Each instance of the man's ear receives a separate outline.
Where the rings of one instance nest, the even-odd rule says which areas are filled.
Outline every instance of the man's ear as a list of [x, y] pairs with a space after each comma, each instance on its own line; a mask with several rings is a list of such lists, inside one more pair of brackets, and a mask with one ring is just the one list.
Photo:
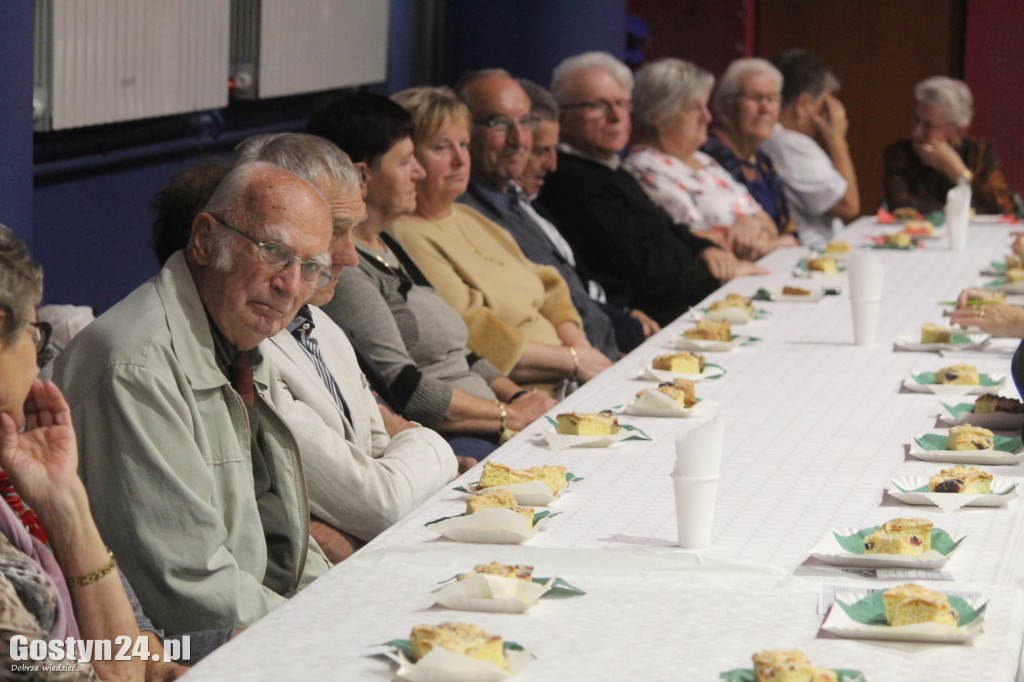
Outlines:
[[190, 250], [196, 263], [200, 265], [207, 265], [213, 260], [209, 251], [209, 243], [208, 236], [211, 231], [217, 228], [216, 222], [210, 214], [205, 212], [201, 212], [194, 218], [189, 240], [190, 244]]
[[360, 176], [360, 186], [363, 198], [366, 198], [368, 191], [368, 165], [364, 162], [356, 162], [354, 165]]

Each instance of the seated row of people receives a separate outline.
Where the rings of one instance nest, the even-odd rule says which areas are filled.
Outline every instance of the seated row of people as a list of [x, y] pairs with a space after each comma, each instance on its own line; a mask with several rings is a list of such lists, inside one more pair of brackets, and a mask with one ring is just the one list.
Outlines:
[[[71, 597], [54, 590], [66, 623], [72, 604], [84, 636], [193, 633], [214, 645], [255, 621], [399, 519], [508, 437], [546, 413], [573, 385], [592, 379], [619, 357], [734, 276], [762, 272], [753, 261], [777, 246], [795, 244], [789, 215], [855, 215], [857, 190], [845, 142], [846, 118], [822, 67], [786, 91], [781, 74], [763, 60], [743, 60], [728, 71], [712, 97], [721, 128], [708, 140], [713, 76], [678, 59], [651, 64], [636, 76], [609, 54], [589, 53], [567, 59], [553, 73], [552, 94], [497, 69], [469, 74], [454, 90], [416, 87], [389, 98], [358, 92], [324, 102], [310, 115], [309, 133], [259, 136], [241, 143], [231, 164], [206, 164], [176, 176], [156, 200], [153, 245], [164, 269], [85, 329], [43, 372], [56, 383], [32, 383], [43, 326], [32, 321], [42, 278], [17, 238], [0, 228], [0, 282], [26, 281], [1, 303], [0, 462], [46, 526], [62, 529], [54, 568], [11, 520], [2, 533], [45, 574], [70, 576]], [[806, 173], [824, 158], [837, 176], [812, 190], [816, 203], [792, 200], [799, 185], [781, 185], [765, 152], [777, 137], [779, 167]], [[642, 139], [623, 164], [618, 158], [630, 139], [634, 101]], [[776, 126], [782, 103], [783, 122], [802, 137], [825, 139], [816, 159], [803, 140]], [[35, 614], [45, 636], [73, 635], [73, 630]], [[124, 570], [125, 588], [109, 580], [115, 554]], [[168, 663], [145, 672], [172, 678], [184, 670]], [[126, 596], [134, 587], [142, 607], [133, 614]]]

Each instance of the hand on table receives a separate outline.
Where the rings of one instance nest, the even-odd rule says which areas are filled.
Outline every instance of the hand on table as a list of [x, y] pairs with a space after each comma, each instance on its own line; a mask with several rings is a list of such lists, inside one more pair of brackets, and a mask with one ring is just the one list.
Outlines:
[[644, 338], [648, 338], [659, 331], [660, 331], [660, 325], [641, 310], [637, 309], [630, 309], [628, 315], [641, 323], [644, 336]]
[[540, 417], [558, 403], [554, 399], [540, 392], [536, 389], [530, 389], [527, 393], [507, 404], [506, 408], [508, 415], [508, 428], [514, 431], [519, 431]]
[[701, 252], [700, 257], [705, 263], [714, 277], [721, 283], [727, 282], [737, 276], [738, 260], [733, 254], [718, 247], [708, 247]]
[[576, 356], [578, 364], [577, 378], [580, 382], [584, 382], [588, 381], [605, 369], [611, 366], [612, 361], [599, 351], [591, 346], [586, 347], [576, 347]]
[[957, 307], [951, 314], [951, 324], [959, 324], [962, 328], [977, 327], [988, 333], [999, 337], [1020, 338], [1024, 337], [1024, 309], [1002, 303]]

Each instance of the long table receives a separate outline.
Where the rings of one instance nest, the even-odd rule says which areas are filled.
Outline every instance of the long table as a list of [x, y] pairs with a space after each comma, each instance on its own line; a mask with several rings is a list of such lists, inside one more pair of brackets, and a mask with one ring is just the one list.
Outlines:
[[[561, 513], [524, 545], [475, 545], [441, 540], [424, 523], [464, 511], [464, 495], [452, 488], [478, 479], [479, 466], [438, 493], [359, 552], [193, 669], [188, 680], [391, 679], [394, 666], [374, 656], [383, 642], [407, 636], [413, 624], [468, 620], [527, 647], [534, 656], [517, 680], [715, 680], [721, 671], [750, 667], [750, 654], [765, 648], [802, 648], [816, 664], [863, 671], [869, 680], [1020, 680], [1024, 609], [1024, 505], [1017, 499], [1004, 508], [968, 508], [947, 514], [932, 506], [908, 506], [883, 493], [893, 475], [928, 476], [947, 466], [915, 460], [906, 453], [911, 435], [938, 427], [939, 398], [900, 389], [907, 372], [969, 362], [983, 372], [1007, 374], [1016, 340], [996, 341], [982, 351], [937, 354], [893, 351], [893, 342], [900, 333], [919, 331], [924, 322], [943, 322], [941, 301], [953, 300], [962, 287], [980, 283], [979, 269], [1008, 252], [1010, 227], [987, 221], [972, 225], [967, 252], [955, 253], [938, 239], [915, 251], [874, 250], [886, 269], [877, 346], [854, 346], [846, 278], [822, 280], [844, 290], [815, 303], [757, 302], [771, 316], [735, 330], [761, 338], [758, 343], [707, 357], [727, 370], [723, 378], [698, 384], [698, 397], [716, 401], [727, 426], [711, 548], [688, 552], [678, 548], [671, 473], [677, 438], [707, 420], [619, 417], [650, 435], [651, 441], [625, 440], [608, 449], [549, 450], [542, 434], [549, 424], [539, 420], [493, 454], [491, 459], [520, 468], [557, 462], [583, 478], [550, 507]], [[895, 583], [828, 566], [808, 557], [808, 550], [836, 527], [867, 527], [898, 516], [923, 516], [953, 535], [968, 537], [937, 579], [923, 583], [936, 589], [981, 594], [988, 600], [985, 631], [969, 645], [901, 643], [836, 638], [820, 629], [826, 613], [818, 597], [836, 586], [873, 587]], [[491, 560], [533, 564], [537, 575], [557, 574], [588, 593], [575, 599], [544, 600], [524, 615], [459, 612], [433, 606], [430, 591], [449, 577]], [[636, 378], [640, 365], [668, 349], [689, 322], [682, 317], [569, 397], [555, 411], [597, 411], [629, 402], [637, 391], [652, 384]], [[780, 249], [761, 260], [772, 274], [734, 280], [708, 299], [794, 282], [793, 267], [807, 249]], [[871, 218], [862, 218], [842, 235], [858, 247], [886, 228]], [[996, 476], [1024, 479], [1024, 466], [989, 467]], [[1018, 395], [1010, 380], [1003, 394]]]

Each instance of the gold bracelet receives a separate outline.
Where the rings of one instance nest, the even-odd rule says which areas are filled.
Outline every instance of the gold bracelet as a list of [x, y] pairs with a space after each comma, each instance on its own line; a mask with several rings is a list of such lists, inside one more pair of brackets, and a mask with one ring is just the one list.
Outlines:
[[578, 355], [576, 349], [572, 346], [568, 346], [571, 356], [573, 363], [573, 369], [572, 373], [569, 378], [572, 381], [576, 381], [578, 377], [579, 371], [579, 362]]
[[66, 581], [69, 587], [80, 587], [89, 585], [96, 582], [113, 571], [114, 571], [117, 565], [115, 557], [112, 551], [108, 549], [108, 555], [109, 559], [107, 563], [99, 569], [87, 575], [81, 577], [67, 578]]
[[505, 405], [500, 401], [496, 399], [495, 402], [499, 408], [500, 414], [500, 420], [501, 422], [499, 432], [500, 436], [508, 427], [508, 413]]

